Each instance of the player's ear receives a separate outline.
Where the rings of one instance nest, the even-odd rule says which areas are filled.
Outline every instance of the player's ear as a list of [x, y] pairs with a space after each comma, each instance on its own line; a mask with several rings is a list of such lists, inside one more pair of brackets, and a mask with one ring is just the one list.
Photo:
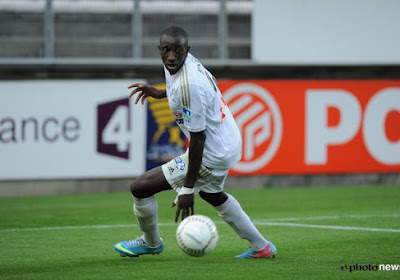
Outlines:
[[190, 48], [190, 46], [186, 46], [186, 51], [189, 52]]

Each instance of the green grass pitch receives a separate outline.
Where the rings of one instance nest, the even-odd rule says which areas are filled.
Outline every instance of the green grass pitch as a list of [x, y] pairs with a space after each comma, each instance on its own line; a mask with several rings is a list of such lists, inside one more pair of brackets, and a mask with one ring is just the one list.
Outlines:
[[[195, 213], [209, 216], [216, 222], [220, 239], [215, 251], [206, 256], [198, 258], [187, 256], [179, 249], [175, 237], [177, 225], [173, 223], [175, 210], [168, 208], [175, 196], [173, 192], [158, 193], [160, 232], [166, 244], [166, 250], [160, 255], [131, 258], [121, 258], [113, 249], [113, 244], [119, 241], [131, 239], [139, 235], [132, 209], [132, 199], [129, 192], [123, 193], [29, 197], [0, 198], [0, 279], [208, 279], [400, 279], [400, 271], [363, 271], [367, 265], [400, 264], [400, 186], [344, 186], [323, 188], [293, 188], [283, 189], [273, 188], [258, 190], [226, 190], [235, 196], [265, 237], [274, 242], [278, 249], [278, 256], [273, 259], [237, 259], [233, 257], [247, 249], [248, 243], [237, 236], [231, 228], [222, 222], [213, 208], [196, 196]], [[358, 271], [349, 272], [350, 266], [359, 264]], [[341, 265], [347, 265], [347, 270], [342, 272]]]

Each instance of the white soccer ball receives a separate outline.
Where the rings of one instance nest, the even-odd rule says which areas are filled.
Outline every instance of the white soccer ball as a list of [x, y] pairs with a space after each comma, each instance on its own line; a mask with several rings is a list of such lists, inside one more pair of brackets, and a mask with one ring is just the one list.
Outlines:
[[177, 229], [176, 236], [179, 247], [186, 253], [191, 256], [197, 256], [195, 257], [203, 256], [209, 253], [214, 250], [217, 244], [219, 238], [217, 229], [215, 223], [209, 218], [203, 215], [193, 215], [184, 219], [179, 225]]

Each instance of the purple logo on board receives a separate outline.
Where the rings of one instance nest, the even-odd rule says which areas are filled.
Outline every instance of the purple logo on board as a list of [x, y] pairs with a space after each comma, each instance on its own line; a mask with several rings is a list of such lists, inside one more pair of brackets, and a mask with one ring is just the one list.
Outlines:
[[130, 132], [131, 128], [130, 121], [130, 114], [129, 99], [127, 98], [97, 105], [97, 152], [125, 159], [129, 159], [130, 143]]

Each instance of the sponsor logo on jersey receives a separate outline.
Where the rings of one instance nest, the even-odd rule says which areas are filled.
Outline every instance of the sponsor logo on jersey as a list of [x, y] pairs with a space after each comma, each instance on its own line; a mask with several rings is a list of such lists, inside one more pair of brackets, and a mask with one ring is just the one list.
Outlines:
[[189, 110], [185, 108], [183, 108], [182, 115], [183, 116], [184, 124], [189, 125], [190, 125], [191, 121], [192, 112]]
[[182, 171], [184, 170], [186, 165], [183, 161], [181, 157], [180, 156], [175, 158], [174, 159], [176, 167], [176, 169], [178, 169]]
[[174, 112], [173, 113], [175, 120], [175, 122], [178, 124], [183, 124], [184, 122], [183, 118], [182, 113], [178, 113]]

